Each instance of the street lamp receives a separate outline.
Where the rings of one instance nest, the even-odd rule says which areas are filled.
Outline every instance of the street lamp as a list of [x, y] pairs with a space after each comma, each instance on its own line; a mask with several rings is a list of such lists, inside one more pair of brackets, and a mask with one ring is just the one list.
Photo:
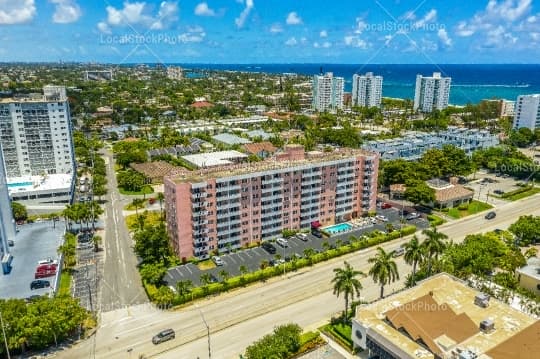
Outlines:
[[207, 330], [208, 349], [208, 358], [211, 359], [211, 351], [210, 332], [210, 328], [207, 322], [201, 309], [197, 306], [197, 308], [199, 312], [205, 326]]
[[1, 311], [0, 312], [0, 324], [2, 328], [4, 342], [7, 354], [8, 359], [11, 359], [10, 354], [8, 346], [6, 334]]

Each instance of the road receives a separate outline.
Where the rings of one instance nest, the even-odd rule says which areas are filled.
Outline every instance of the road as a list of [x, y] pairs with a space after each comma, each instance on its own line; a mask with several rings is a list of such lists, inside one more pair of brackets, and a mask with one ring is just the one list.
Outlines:
[[114, 161], [111, 152], [105, 151], [105, 158], [107, 173], [107, 192], [105, 207], [105, 237], [103, 243], [105, 253], [104, 257], [103, 274], [101, 284], [100, 312], [108, 312], [129, 306], [149, 302], [144, 290], [137, 270], [136, 271], [137, 260], [132, 248], [133, 244], [122, 214], [124, 204], [118, 191], [114, 167]]
[[[216, 297], [199, 301], [175, 312], [158, 311], [148, 304], [135, 306], [102, 314], [100, 327], [94, 339], [84, 342], [59, 356], [67, 358], [122, 358], [137, 357], [141, 354], [158, 358], [207, 358], [206, 330], [201, 317], [202, 311], [211, 331], [212, 358], [237, 358], [248, 344], [272, 330], [274, 326], [281, 323], [294, 322], [308, 328], [313, 328], [325, 322], [333, 314], [342, 310], [343, 304], [342, 298], [337, 299], [332, 294], [330, 281], [333, 276], [333, 269], [342, 266], [343, 261], [347, 259], [355, 268], [368, 272], [367, 259], [373, 256], [375, 248], [368, 248], [291, 274]], [[491, 221], [485, 220], [482, 214], [445, 224], [439, 228], [457, 243], [469, 234], [489, 231], [497, 228], [505, 229], [522, 214], [540, 215], [538, 204], [540, 194], [518, 202], [508, 203], [496, 209], [497, 217]], [[175, 340], [155, 346], [150, 342], [152, 335], [165, 328], [172, 328], [178, 333]], [[369, 301], [377, 298], [379, 288], [370, 278], [362, 279], [362, 297]], [[410, 270], [400, 257], [397, 261], [401, 276], [401, 282], [387, 289], [386, 293], [401, 287], [401, 283]], [[388, 250], [394, 249], [407, 239], [401, 239], [382, 245]]]

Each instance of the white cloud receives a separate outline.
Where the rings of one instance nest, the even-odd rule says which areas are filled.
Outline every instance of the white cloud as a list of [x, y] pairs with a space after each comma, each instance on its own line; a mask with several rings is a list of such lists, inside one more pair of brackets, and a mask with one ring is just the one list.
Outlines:
[[299, 43], [298, 42], [295, 37], [292, 37], [288, 39], [285, 43], [285, 45], [290, 46], [295, 46]]
[[328, 34], [326, 30], [321, 30], [323, 31], [320, 31], [319, 35], [321, 38], [325, 38], [328, 37]]
[[110, 28], [107, 23], [102, 21], [97, 24], [97, 27], [100, 32], [107, 34], [111, 34], [112, 32]]
[[516, 23], [515, 22], [523, 20], [527, 22], [531, 19], [534, 23], [534, 16], [528, 16], [531, 10], [532, 0], [503, 0], [505, 1], [490, 0], [484, 10], [475, 14], [471, 19], [459, 22], [456, 29], [456, 35], [463, 37], [469, 37], [476, 33], [481, 32], [485, 33], [489, 37], [491, 36], [487, 33], [497, 30], [501, 26], [508, 31], [508, 27]]
[[302, 24], [302, 20], [301, 17], [298, 16], [297, 12], [294, 11], [289, 13], [286, 19], [286, 24], [291, 25], [297, 25]]
[[73, 0], [50, 0], [55, 6], [55, 11], [53, 15], [53, 22], [63, 24], [70, 23], [74, 22], [78, 20], [82, 14], [81, 10], [78, 4]]
[[107, 16], [106, 21], [98, 22], [98, 29], [103, 32], [111, 31], [111, 27], [115, 27], [129, 26], [136, 27], [140, 26], [148, 29], [159, 30], [169, 27], [171, 23], [175, 22], [178, 18], [178, 2], [166, 1], [161, 2], [158, 12], [154, 17], [151, 13], [151, 8], [144, 2], [132, 2], [126, 1], [123, 3], [124, 7], [120, 9], [110, 6], [106, 6]]
[[359, 17], [358, 17], [355, 19], [356, 23], [354, 33], [359, 35], [363, 33], [363, 32], [368, 26], [368, 25], [364, 20], [363, 18]]
[[350, 35], [344, 37], [344, 41], [345, 45], [352, 47], [363, 49], [367, 49], [368, 47], [368, 43], [364, 40], [359, 37], [360, 36], [354, 36]]
[[34, 0], [0, 0], [0, 25], [7, 25], [18, 24], [28, 22], [32, 20], [36, 14], [36, 9], [35, 5]]
[[213, 17], [211, 16], [216, 16], [216, 12], [212, 9], [210, 8], [206, 2], [202, 2], [197, 5], [194, 10], [195, 15], [202, 16], [208, 16]]
[[424, 15], [424, 17], [414, 23], [414, 28], [416, 29], [420, 29], [424, 28], [426, 24], [430, 23], [436, 20], [437, 16], [437, 10], [433, 9], [432, 8], [429, 12]]
[[246, 20], [254, 6], [254, 1], [252, 0], [246, 0], [245, 3], [245, 8], [235, 20], [235, 23], [238, 28], [242, 28], [243, 27]]
[[206, 33], [202, 32], [204, 33], [185, 33], [178, 35], [178, 40], [183, 43], [196, 43], [201, 42], [205, 39]]
[[324, 41], [323, 43], [315, 42], [313, 45], [313, 47], [318, 48], [330, 48], [332, 45], [332, 43], [328, 41]]
[[272, 24], [269, 30], [272, 33], [280, 33], [284, 31], [282, 25], [278, 23], [273, 23], [275, 24]]
[[444, 47], [451, 47], [453, 43], [452, 39], [450, 38], [449, 37], [447, 31], [444, 29], [439, 29], [439, 30], [437, 34], [440, 44]]
[[403, 15], [399, 17], [400, 20], [405, 22], [406, 21], [412, 21], [416, 20], [416, 15], [414, 11], [408, 11], [403, 14]]

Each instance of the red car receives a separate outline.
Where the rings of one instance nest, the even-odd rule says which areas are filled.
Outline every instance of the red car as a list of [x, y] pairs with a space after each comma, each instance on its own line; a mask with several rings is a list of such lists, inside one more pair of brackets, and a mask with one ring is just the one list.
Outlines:
[[35, 274], [35, 279], [38, 279], [52, 276], [56, 275], [56, 270], [51, 270], [47, 271], [37, 271]]
[[42, 264], [44, 265], [40, 265], [36, 268], [36, 272], [49, 271], [56, 271], [57, 269], [57, 264]]
[[392, 207], [391, 204], [387, 203], [382, 203], [381, 206], [382, 209], [388, 209]]

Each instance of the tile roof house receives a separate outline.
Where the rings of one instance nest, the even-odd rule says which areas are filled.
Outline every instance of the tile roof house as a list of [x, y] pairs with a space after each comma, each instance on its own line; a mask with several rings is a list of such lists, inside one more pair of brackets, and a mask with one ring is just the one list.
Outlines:
[[270, 156], [275, 153], [277, 149], [271, 142], [265, 141], [264, 142], [244, 144], [242, 147], [247, 153], [252, 154], [264, 159]]
[[[435, 202], [427, 205], [438, 208], [450, 208], [458, 206], [463, 203], [469, 203], [473, 198], [475, 192], [458, 184], [456, 178], [451, 178], [449, 182], [441, 179], [434, 179], [426, 181], [426, 184], [435, 191]], [[394, 184], [390, 186], [390, 198], [395, 199], [402, 198], [406, 190], [406, 184]]]

